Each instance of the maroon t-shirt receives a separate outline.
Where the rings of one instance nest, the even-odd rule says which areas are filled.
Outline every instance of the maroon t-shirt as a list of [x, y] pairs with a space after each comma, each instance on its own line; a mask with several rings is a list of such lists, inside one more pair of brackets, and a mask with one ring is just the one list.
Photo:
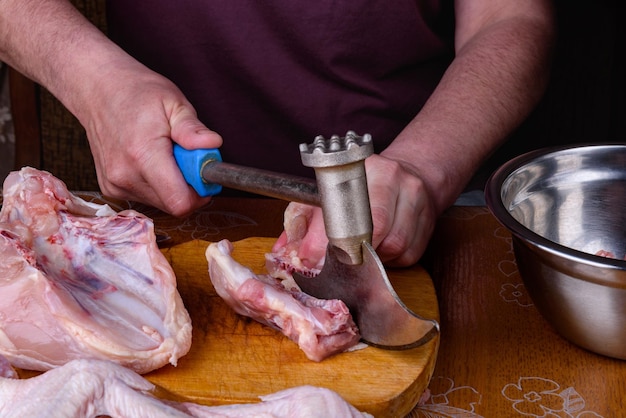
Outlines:
[[225, 161], [300, 175], [312, 176], [312, 170], [302, 166], [297, 144], [312, 141], [316, 135], [344, 134], [348, 130], [372, 134], [377, 152], [381, 151], [417, 113], [440, 79], [452, 56], [452, 38], [453, 18], [450, 5], [434, 0], [353, 0], [339, 1], [317, 0], [150, 0], [145, 1], [107, 0], [109, 36], [137, 59], [175, 82], [195, 107], [201, 120], [210, 128], [220, 133], [225, 140], [221, 151]]

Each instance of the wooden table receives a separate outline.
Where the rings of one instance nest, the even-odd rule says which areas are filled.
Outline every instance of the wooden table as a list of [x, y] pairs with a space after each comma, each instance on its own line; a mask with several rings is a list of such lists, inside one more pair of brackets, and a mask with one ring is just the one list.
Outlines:
[[[430, 398], [411, 412], [410, 417], [573, 417], [580, 418], [625, 416], [626, 412], [626, 362], [597, 355], [576, 347], [559, 336], [541, 317], [526, 292], [516, 267], [510, 235], [484, 207], [452, 207], [441, 217], [430, 245], [420, 263], [432, 276], [438, 295], [442, 329], [438, 360], [429, 388]], [[209, 205], [184, 219], [175, 219], [153, 209], [141, 205], [133, 207], [153, 218], [158, 232], [167, 238], [163, 245], [175, 245], [193, 239], [214, 241], [224, 238], [237, 240], [252, 236], [277, 237], [282, 230], [282, 216], [286, 203], [278, 200], [216, 197]], [[122, 209], [125, 203], [113, 202], [115, 209]]]

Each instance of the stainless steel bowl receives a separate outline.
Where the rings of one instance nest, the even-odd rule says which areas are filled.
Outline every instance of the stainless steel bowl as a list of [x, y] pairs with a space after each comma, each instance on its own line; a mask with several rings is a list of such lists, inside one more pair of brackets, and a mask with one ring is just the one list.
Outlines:
[[[514, 251], [518, 269], [531, 298], [545, 319], [566, 339], [588, 350], [611, 357], [626, 359], [626, 219], [626, 144], [613, 145], [584, 145], [565, 148], [551, 148], [530, 152], [505, 163], [488, 180], [485, 191], [487, 205], [496, 218], [512, 233]], [[599, 251], [611, 252], [615, 258], [596, 255]]]

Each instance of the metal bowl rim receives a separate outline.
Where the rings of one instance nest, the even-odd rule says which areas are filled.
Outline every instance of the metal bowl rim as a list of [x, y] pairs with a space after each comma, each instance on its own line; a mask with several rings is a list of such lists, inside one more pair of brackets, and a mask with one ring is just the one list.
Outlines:
[[583, 144], [547, 147], [528, 152], [512, 159], [500, 166], [487, 180], [485, 190], [485, 199], [487, 206], [499, 222], [520, 239], [545, 251], [590, 265], [603, 268], [626, 270], [626, 260], [623, 260], [595, 255], [570, 248], [548, 239], [534, 232], [516, 220], [504, 206], [501, 196], [501, 187], [511, 175], [523, 167], [541, 158], [582, 148], [591, 148], [595, 149], [608, 148], [617, 148], [626, 149], [626, 143], [608, 143], [604, 144]]

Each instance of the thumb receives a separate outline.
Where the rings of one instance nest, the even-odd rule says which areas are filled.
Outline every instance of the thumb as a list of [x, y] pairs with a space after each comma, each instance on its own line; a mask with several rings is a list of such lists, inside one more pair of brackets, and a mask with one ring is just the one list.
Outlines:
[[189, 104], [180, 108], [170, 119], [172, 140], [173, 140], [184, 148], [188, 149], [209, 148], [219, 148], [223, 141], [221, 136], [217, 133], [209, 129], [198, 119], [195, 111], [192, 106]]

